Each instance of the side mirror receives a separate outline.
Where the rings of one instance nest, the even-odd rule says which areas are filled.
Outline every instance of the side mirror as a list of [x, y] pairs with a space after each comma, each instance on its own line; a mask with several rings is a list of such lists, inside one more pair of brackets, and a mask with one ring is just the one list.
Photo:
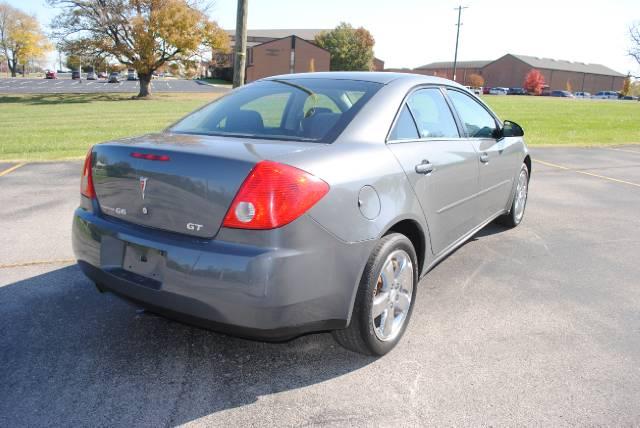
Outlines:
[[520, 137], [524, 136], [524, 131], [522, 127], [516, 123], [505, 119], [501, 133], [503, 137]]

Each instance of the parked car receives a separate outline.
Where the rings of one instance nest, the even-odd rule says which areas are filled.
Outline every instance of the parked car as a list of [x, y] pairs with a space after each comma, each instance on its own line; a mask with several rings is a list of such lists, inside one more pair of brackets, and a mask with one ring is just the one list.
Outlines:
[[500, 87], [495, 87], [490, 89], [489, 94], [494, 95], [507, 95], [508, 91], [508, 88]]
[[623, 100], [637, 100], [640, 98], [636, 96], [627, 95], [620, 98]]
[[481, 87], [477, 87], [465, 86], [465, 88], [475, 95], [481, 95], [482, 93], [482, 89]]
[[601, 91], [596, 93], [593, 97], [593, 98], [598, 99], [618, 99], [619, 97], [617, 92], [613, 91]]
[[507, 94], [510, 95], [527, 95], [527, 91], [523, 88], [517, 87], [515, 88], [509, 88]]
[[88, 80], [97, 80], [97, 76], [95, 72], [92, 71], [87, 73], [86, 78]]
[[553, 97], [561, 97], [574, 98], [574, 96], [571, 92], [567, 91], [555, 90], [553, 92], [552, 90], [550, 95]]
[[118, 83], [119, 81], [119, 73], [117, 72], [113, 72], [109, 75], [108, 82], [109, 83]]
[[587, 92], [580, 91], [576, 92], [574, 94], [576, 98], [591, 98], [591, 93]]
[[73, 248], [81, 270], [103, 291], [111, 291], [151, 308], [154, 312], [221, 331], [257, 339], [280, 340], [310, 332], [331, 330], [339, 344], [363, 354], [383, 355], [399, 343], [415, 305], [418, 279], [494, 219], [512, 228], [521, 223], [526, 205], [531, 163], [521, 127], [510, 121], [501, 122], [488, 106], [457, 83], [428, 76], [387, 73], [332, 72], [269, 77], [247, 85], [190, 114], [164, 132], [98, 144], [87, 152], [81, 179], [81, 201], [73, 220]]
[[489, 87], [483, 87], [482, 93], [486, 95], [491, 93], [490, 92], [491, 88]]
[[45, 79], [57, 79], [57, 75], [55, 71], [53, 70], [48, 70], [45, 75]]
[[106, 72], [99, 72], [98, 74], [98, 78], [101, 79], [106, 79], [108, 76]]
[[130, 81], [134, 81], [138, 80], [137, 72], [134, 70], [128, 70], [127, 80]]
[[72, 71], [71, 78], [75, 80], [81, 79], [81, 72], [79, 71]]

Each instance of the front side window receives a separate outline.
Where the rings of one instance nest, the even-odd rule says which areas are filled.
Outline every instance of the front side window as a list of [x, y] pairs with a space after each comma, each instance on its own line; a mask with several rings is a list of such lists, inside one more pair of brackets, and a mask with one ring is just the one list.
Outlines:
[[330, 143], [340, 134], [366, 102], [383, 86], [379, 83], [362, 81], [308, 78], [294, 78], [283, 80], [266, 80], [250, 84], [210, 104], [186, 117], [168, 130], [172, 132], [192, 134], [213, 135]]
[[494, 117], [478, 102], [469, 96], [458, 91], [453, 90], [449, 90], [448, 94], [464, 125], [468, 138], [493, 138], [496, 127], [496, 123]]
[[453, 116], [440, 90], [436, 88], [428, 88], [419, 90], [413, 93], [408, 100], [408, 104], [419, 131], [421, 138], [459, 138], [459, 133]]

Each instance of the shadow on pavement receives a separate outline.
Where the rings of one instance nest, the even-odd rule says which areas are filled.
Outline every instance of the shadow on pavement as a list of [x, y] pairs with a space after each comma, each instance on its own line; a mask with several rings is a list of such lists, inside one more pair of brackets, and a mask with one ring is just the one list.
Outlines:
[[74, 265], [0, 287], [0, 329], [3, 333], [0, 344], [0, 426], [85, 425], [174, 425], [188, 422], [216, 412], [253, 403], [261, 396], [308, 386], [349, 373], [372, 363], [375, 359], [348, 352], [336, 345], [328, 334], [308, 335], [286, 343], [272, 344], [238, 339], [195, 328], [145, 313], [109, 294], [100, 294]]
[[507, 227], [499, 224], [494, 223], [490, 223], [482, 229], [475, 234], [470, 240], [476, 240], [479, 238], [485, 237], [511, 230]]

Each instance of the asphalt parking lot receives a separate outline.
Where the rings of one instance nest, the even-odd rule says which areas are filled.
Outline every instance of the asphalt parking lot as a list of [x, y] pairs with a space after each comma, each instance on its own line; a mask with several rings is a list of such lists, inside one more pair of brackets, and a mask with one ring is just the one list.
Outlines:
[[379, 360], [344, 351], [326, 334], [309, 335], [283, 344], [269, 344], [228, 337], [147, 314], [109, 294], [100, 295], [71, 262], [70, 230], [71, 214], [78, 201], [80, 162], [28, 164], [0, 177], [0, 371], [0, 426], [82, 425], [171, 426], [182, 424], [228, 426], [369, 425], [508, 425], [568, 426], [573, 425], [638, 426], [640, 417], [640, 145], [609, 148], [533, 148], [535, 162], [524, 224], [512, 231], [490, 225], [434, 269], [420, 284], [415, 312], [404, 339], [394, 351]]
[[[12, 79], [0, 79], [0, 93], [23, 94], [77, 93], [131, 92], [136, 93], [139, 89], [139, 82], [123, 80], [117, 83], [109, 83], [103, 79], [97, 80], [43, 79], [14, 78]], [[152, 91], [157, 92], [223, 92], [229, 89], [224, 86], [215, 86], [202, 81], [178, 79], [154, 79], [151, 83]]]

